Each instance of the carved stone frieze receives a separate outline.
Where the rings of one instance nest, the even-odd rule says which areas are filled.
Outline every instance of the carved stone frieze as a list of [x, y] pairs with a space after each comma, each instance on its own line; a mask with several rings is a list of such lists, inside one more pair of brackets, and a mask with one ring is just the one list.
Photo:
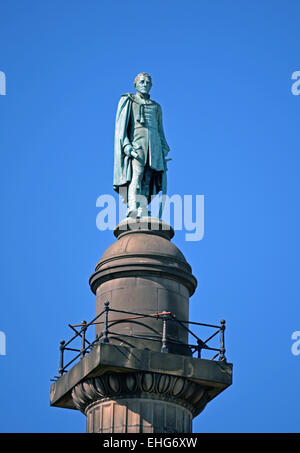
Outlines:
[[152, 372], [138, 372], [124, 373], [108, 372], [103, 375], [87, 379], [75, 386], [72, 391], [72, 396], [74, 404], [81, 412], [86, 413], [89, 406], [94, 403], [111, 399], [118, 400], [132, 398], [140, 398], [164, 401], [182, 406], [190, 411], [194, 417], [204, 409], [209, 399], [207, 389], [201, 385], [182, 377]]

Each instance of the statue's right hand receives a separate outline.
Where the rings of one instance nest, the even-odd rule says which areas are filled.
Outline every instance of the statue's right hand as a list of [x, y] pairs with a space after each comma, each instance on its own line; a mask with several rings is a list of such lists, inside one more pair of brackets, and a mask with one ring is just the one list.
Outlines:
[[135, 158], [136, 159], [140, 156], [138, 154], [133, 148], [131, 151], [131, 156]]
[[133, 158], [138, 159], [138, 154], [132, 146], [128, 146], [124, 149], [124, 153], [128, 156]]

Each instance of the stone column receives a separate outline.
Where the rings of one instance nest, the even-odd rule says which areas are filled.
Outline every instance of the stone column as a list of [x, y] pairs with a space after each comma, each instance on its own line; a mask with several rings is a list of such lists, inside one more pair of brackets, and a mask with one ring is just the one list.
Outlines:
[[[90, 351], [51, 385], [51, 405], [79, 410], [87, 416], [87, 432], [104, 433], [130, 432], [135, 433], [192, 433], [192, 419], [200, 413], [208, 403], [232, 383], [232, 365], [222, 361], [207, 360], [193, 357], [188, 342], [188, 333], [184, 327], [184, 322], [189, 321], [189, 299], [196, 289], [197, 283], [189, 264], [180, 250], [171, 241], [175, 231], [159, 219], [127, 219], [115, 228], [114, 234], [117, 240], [104, 252], [90, 279], [91, 290], [96, 294], [96, 315], [103, 314], [97, 318], [95, 342]], [[104, 302], [109, 302], [109, 308], [103, 317]], [[183, 323], [174, 322], [174, 317]]]
[[192, 433], [192, 415], [190, 411], [173, 403], [169, 403], [147, 398], [142, 396], [138, 398], [111, 400], [100, 402], [96, 402], [90, 405], [86, 410], [87, 422], [87, 427], [86, 431], [89, 433]]
[[72, 394], [74, 405], [87, 416], [87, 432], [100, 433], [192, 433], [192, 417], [206, 406], [208, 399], [208, 394], [205, 387], [183, 378], [159, 373], [142, 372], [121, 373], [110, 372], [94, 378], [88, 379], [74, 387]]

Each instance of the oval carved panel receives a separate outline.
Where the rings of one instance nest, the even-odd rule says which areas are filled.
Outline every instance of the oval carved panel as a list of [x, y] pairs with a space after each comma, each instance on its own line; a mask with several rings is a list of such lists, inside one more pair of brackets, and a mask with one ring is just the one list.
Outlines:
[[206, 388], [185, 378], [159, 373], [145, 372], [119, 373], [109, 372], [100, 376], [92, 378], [88, 378], [75, 386], [72, 390], [72, 396], [73, 402], [76, 408], [85, 413], [87, 407], [93, 403], [111, 397], [119, 399], [136, 397], [141, 398], [152, 398], [171, 402], [182, 405], [190, 410], [192, 414], [196, 414], [203, 410], [209, 399]]

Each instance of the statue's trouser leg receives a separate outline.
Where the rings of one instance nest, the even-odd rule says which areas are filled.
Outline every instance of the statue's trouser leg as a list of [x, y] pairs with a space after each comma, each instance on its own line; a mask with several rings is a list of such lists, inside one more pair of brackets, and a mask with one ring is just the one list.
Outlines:
[[145, 197], [142, 201], [139, 208], [141, 215], [148, 215], [148, 201], [150, 197], [150, 184], [153, 173], [153, 170], [149, 167], [148, 163], [144, 168], [144, 173], [142, 183], [142, 192]]
[[143, 198], [141, 192], [141, 184], [144, 171], [144, 165], [136, 159], [132, 159], [132, 178], [128, 188], [128, 215], [136, 211], [137, 213], [138, 206], [143, 202]]

